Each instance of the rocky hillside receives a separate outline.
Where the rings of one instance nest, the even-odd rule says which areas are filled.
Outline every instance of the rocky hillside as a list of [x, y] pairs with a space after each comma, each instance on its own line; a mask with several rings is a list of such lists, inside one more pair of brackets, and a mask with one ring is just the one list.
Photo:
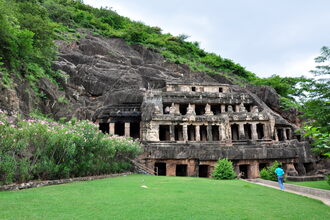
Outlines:
[[[46, 96], [41, 99], [37, 102], [28, 84], [23, 82], [17, 81], [13, 89], [2, 88], [1, 99], [1, 106], [9, 110], [13, 110], [25, 113], [31, 112], [35, 109], [41, 109], [42, 113], [50, 115], [58, 119], [64, 117], [70, 118], [75, 116], [79, 119], [87, 119], [91, 120], [97, 116], [97, 110], [112, 104], [131, 103], [142, 103], [142, 93], [149, 88], [160, 88], [164, 87], [166, 80], [183, 80], [199, 82], [216, 82], [234, 84], [231, 80], [219, 75], [210, 75], [203, 72], [198, 72], [192, 71], [185, 65], [168, 62], [158, 53], [152, 50], [139, 45], [128, 45], [123, 39], [117, 38], [106, 38], [88, 33], [84, 33], [85, 36], [79, 40], [70, 42], [62, 41], [56, 41], [59, 48], [59, 54], [57, 59], [53, 65], [53, 69], [64, 73], [67, 77], [61, 80], [59, 86], [54, 85], [46, 78], [41, 78], [38, 85], [41, 90]], [[260, 97], [269, 107], [277, 111], [279, 110], [279, 100], [275, 90], [269, 87], [250, 86], [246, 89]], [[242, 87], [235, 87], [239, 90], [246, 90]]]
[[[13, 7], [6, 9], [6, 0], [0, 0], [0, 9], [5, 16], [0, 17], [2, 28], [0, 32], [0, 41], [3, 45], [0, 49], [0, 76], [2, 80], [0, 84], [0, 108], [10, 111], [17, 111], [25, 115], [35, 112], [41, 113], [57, 119], [74, 117], [91, 120], [96, 117], [100, 109], [111, 104], [128, 103], [140, 103], [142, 99], [142, 93], [149, 88], [162, 88], [167, 80], [186, 80], [198, 82], [216, 82], [232, 84], [249, 85], [248, 81], [259, 79], [254, 74], [232, 61], [211, 53], [206, 52], [199, 48], [197, 43], [188, 42], [181, 36], [175, 37], [169, 34], [162, 34], [160, 28], [147, 26], [138, 22], [131, 21], [127, 18], [123, 17], [108, 9], [96, 9], [77, 1], [69, 0], [65, 1], [51, 0], [28, 2], [15, 1], [11, 2]], [[245, 88], [236, 86], [236, 89], [254, 93], [264, 106], [282, 114], [278, 95], [274, 89], [266, 86], [260, 87], [251, 85]], [[294, 123], [298, 123], [295, 112], [284, 115]], [[19, 26], [13, 26], [8, 18], [19, 21]], [[6, 34], [12, 38], [2, 38]], [[52, 41], [57, 46], [55, 51]], [[52, 58], [56, 51], [57, 56]]]

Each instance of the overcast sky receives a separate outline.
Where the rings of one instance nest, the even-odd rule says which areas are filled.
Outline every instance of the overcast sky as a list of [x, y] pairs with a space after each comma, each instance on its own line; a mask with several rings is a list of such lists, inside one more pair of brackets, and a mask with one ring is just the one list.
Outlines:
[[174, 35], [185, 34], [190, 36], [189, 41], [198, 41], [204, 50], [218, 54], [222, 57], [231, 59], [261, 77], [268, 77], [275, 73], [284, 76], [298, 76], [303, 75], [310, 76], [309, 71], [315, 67], [314, 58], [319, 55], [321, 46], [330, 46], [330, 0], [275, 0], [271, 1], [261, 0], [161, 0], [84, 0], [85, 3], [96, 7], [110, 7], [121, 15], [125, 16], [137, 21], [141, 21], [148, 25], [160, 27], [164, 33], [170, 33]]

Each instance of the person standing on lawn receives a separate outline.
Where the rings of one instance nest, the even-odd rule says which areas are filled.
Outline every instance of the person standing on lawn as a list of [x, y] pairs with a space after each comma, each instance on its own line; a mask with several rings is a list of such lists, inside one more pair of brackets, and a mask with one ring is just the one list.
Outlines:
[[279, 185], [281, 190], [284, 190], [283, 179], [284, 181], [284, 171], [281, 167], [281, 163], [280, 165], [279, 163], [278, 168], [275, 169], [275, 173], [277, 174], [278, 180]]

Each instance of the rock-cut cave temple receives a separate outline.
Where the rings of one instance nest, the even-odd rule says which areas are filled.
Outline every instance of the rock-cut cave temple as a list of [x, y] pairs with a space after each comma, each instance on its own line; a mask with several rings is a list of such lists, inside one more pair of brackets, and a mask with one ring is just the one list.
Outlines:
[[144, 92], [142, 103], [134, 103], [106, 106], [100, 110], [96, 121], [103, 132], [115, 135], [139, 138], [144, 148], [143, 154], [139, 156], [139, 161], [149, 168], [156, 171], [158, 175], [177, 176], [188, 176], [209, 177], [216, 163], [219, 158], [227, 158], [232, 161], [237, 174], [244, 178], [258, 178], [260, 170], [276, 161], [282, 162], [286, 171], [290, 175], [305, 174], [309, 166], [314, 161], [308, 142], [302, 140], [296, 132], [296, 126], [290, 123], [281, 116], [270, 109], [255, 95], [242, 89], [238, 86], [216, 83], [167, 82], [165, 88], [156, 90], [150, 89]]

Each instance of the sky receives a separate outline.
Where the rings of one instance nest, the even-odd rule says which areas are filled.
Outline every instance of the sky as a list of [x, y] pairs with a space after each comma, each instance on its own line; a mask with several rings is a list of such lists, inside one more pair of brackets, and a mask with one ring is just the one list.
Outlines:
[[330, 46], [330, 0], [324, 0], [250, 0], [168, 0], [83, 0], [86, 4], [96, 7], [108, 7], [120, 14], [136, 21], [141, 21], [147, 25], [160, 27], [164, 33], [170, 33], [176, 35], [184, 34], [190, 36], [187, 41], [196, 41], [200, 43], [200, 47], [208, 52], [213, 52], [224, 58], [228, 58], [239, 64], [260, 77], [268, 77], [274, 74], [285, 76], [303, 76], [312, 77], [309, 71], [315, 68], [314, 58], [318, 56], [322, 46]]

